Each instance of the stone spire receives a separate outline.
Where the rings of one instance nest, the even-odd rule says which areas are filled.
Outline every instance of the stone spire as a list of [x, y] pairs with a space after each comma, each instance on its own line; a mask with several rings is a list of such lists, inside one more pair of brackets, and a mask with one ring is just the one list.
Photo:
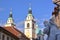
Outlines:
[[10, 10], [10, 13], [6, 24], [5, 27], [8, 27], [15, 26], [12, 14], [12, 7]]
[[24, 29], [25, 27], [24, 32], [24, 33], [26, 36], [27, 37], [31, 40], [35, 39], [36, 38], [35, 35], [36, 37], [35, 31], [35, 27], [36, 23], [32, 14], [32, 11], [31, 4], [29, 4], [28, 14], [24, 23], [25, 25]]
[[31, 2], [29, 5], [29, 14], [33, 14], [32, 13]]
[[10, 13], [9, 17], [12, 17], [12, 8], [10, 9]]
[[32, 8], [30, 3], [29, 5], [28, 14], [26, 20], [34, 20], [34, 16], [32, 14]]

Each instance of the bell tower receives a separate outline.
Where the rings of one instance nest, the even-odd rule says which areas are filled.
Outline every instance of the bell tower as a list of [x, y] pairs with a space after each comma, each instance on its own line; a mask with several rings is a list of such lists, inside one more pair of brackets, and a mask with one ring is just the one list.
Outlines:
[[34, 16], [32, 15], [32, 11], [31, 7], [29, 7], [28, 14], [27, 16], [24, 24], [25, 24], [25, 28], [24, 26], [25, 30], [24, 28], [24, 34], [31, 40], [33, 40], [35, 37], [35, 25]]
[[15, 26], [12, 14], [12, 9], [11, 7], [10, 12], [6, 25], [5, 23], [5, 27], [9, 27], [13, 26], [14, 27]]

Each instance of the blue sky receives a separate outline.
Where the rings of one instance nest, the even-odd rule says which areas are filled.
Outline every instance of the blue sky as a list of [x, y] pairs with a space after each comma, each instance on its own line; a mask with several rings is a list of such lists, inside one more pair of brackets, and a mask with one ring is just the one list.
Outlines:
[[42, 24], [45, 19], [49, 20], [51, 16], [52, 12], [54, 8], [54, 4], [53, 4], [52, 0], [0, 0], [0, 24], [5, 24], [6, 23], [8, 16], [9, 18], [10, 9], [12, 8], [13, 15], [14, 21], [16, 24], [17, 26], [18, 24], [20, 25], [16, 27], [19, 28], [21, 30], [23, 30], [23, 26], [21, 25], [23, 25], [23, 21], [24, 21], [28, 13], [29, 3], [31, 3], [33, 15], [37, 21], [37, 22], [39, 26], [39, 27], [43, 27], [43, 24]]

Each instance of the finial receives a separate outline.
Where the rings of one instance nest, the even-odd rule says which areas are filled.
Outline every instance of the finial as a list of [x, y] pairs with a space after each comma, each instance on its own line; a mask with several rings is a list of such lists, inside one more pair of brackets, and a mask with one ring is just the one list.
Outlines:
[[29, 3], [29, 10], [31, 10], [31, 3]]
[[12, 7], [10, 10], [10, 16], [8, 17], [12, 17]]
[[29, 3], [29, 14], [32, 14], [31, 3]]
[[9, 9], [12, 10], [12, 9], [13, 8]]
[[12, 7], [10, 10], [10, 14], [12, 14]]

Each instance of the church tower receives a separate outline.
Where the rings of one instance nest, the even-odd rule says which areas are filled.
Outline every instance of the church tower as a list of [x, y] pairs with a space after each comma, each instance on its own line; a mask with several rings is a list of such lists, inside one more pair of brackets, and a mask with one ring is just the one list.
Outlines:
[[5, 27], [8, 27], [13, 26], [14, 27], [15, 26], [12, 14], [12, 9], [11, 7], [10, 12], [6, 25], [5, 23]]
[[31, 39], [30, 40], [36, 39], [35, 38], [35, 24], [36, 22], [34, 20], [34, 16], [32, 15], [32, 11], [31, 6], [28, 11], [28, 14], [25, 21], [25, 27], [24, 32], [27, 37]]

